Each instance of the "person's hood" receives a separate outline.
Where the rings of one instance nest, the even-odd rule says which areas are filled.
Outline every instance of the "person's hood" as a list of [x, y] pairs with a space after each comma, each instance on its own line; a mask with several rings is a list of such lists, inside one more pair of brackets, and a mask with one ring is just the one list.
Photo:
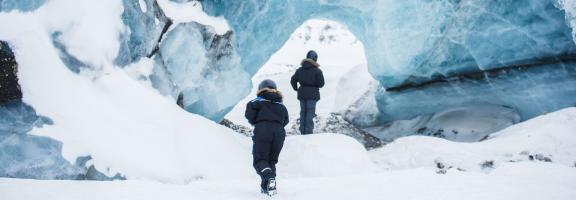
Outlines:
[[275, 89], [265, 88], [262, 89], [257, 91], [257, 96], [261, 97], [267, 100], [275, 102], [282, 102], [283, 98], [283, 96], [281, 92]]
[[312, 66], [316, 67], [320, 67], [320, 66], [317, 62], [312, 59], [306, 58], [308, 59], [304, 59], [301, 63], [302, 67], [312, 67]]

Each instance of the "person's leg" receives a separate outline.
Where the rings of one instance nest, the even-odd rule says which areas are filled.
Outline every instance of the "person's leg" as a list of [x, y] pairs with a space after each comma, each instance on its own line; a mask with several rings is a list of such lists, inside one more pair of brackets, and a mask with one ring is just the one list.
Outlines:
[[306, 134], [306, 100], [300, 100], [300, 125], [299, 129], [301, 134]]
[[313, 120], [316, 114], [315, 113], [316, 105], [317, 101], [315, 100], [309, 100], [305, 102], [306, 112], [306, 120], [305, 125], [306, 123], [306, 128], [305, 130], [306, 134], [312, 134], [313, 132], [314, 126], [314, 122]]
[[270, 166], [270, 160], [271, 148], [272, 140], [271, 133], [268, 133], [267, 128], [264, 124], [260, 124], [255, 127], [253, 139], [253, 147], [252, 151], [253, 157], [253, 166], [258, 174], [261, 178], [261, 189], [266, 189], [267, 181], [269, 177], [272, 173], [272, 169]]
[[275, 133], [271, 148], [270, 161], [270, 165], [273, 170], [273, 177], [276, 177], [276, 165], [278, 162], [279, 157], [281, 150], [282, 150], [285, 138], [285, 131], [283, 127], [279, 126], [279, 130], [275, 132]]

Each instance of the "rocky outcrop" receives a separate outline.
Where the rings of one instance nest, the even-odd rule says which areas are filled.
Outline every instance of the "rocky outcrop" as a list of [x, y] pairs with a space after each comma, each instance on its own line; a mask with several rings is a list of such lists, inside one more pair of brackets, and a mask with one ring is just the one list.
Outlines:
[[17, 63], [14, 54], [9, 46], [7, 42], [0, 41], [0, 105], [12, 101], [17, 100], [22, 98], [22, 93], [20, 87], [18, 83], [17, 72]]

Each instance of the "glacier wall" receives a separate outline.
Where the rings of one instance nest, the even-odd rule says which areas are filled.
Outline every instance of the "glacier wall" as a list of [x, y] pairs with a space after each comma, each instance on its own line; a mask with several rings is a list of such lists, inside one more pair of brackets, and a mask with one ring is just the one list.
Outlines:
[[[557, 1], [550, 0], [542, 1], [488, 1], [438, 0], [432, 1], [410, 0], [348, 1], [341, 0], [325, 1], [239, 1], [207, 0], [203, 2], [205, 11], [212, 15], [225, 17], [234, 31], [242, 64], [247, 71], [253, 74], [288, 38], [292, 30], [309, 18], [323, 18], [342, 22], [364, 44], [370, 72], [389, 92], [377, 95], [377, 99], [382, 121], [411, 118], [418, 114], [429, 114], [445, 108], [488, 103], [513, 107], [521, 112], [523, 119], [576, 104], [576, 96], [569, 85], [564, 89], [548, 87], [568, 82], [576, 77], [570, 72], [576, 67], [572, 62], [576, 56], [576, 48], [566, 14]], [[498, 88], [490, 84], [490, 73], [506, 73], [508, 69], [516, 72], [508, 76], [498, 76]], [[522, 87], [521, 82], [530, 82], [533, 87]], [[448, 91], [444, 83], [457, 86]], [[554, 79], [564, 70], [568, 72], [559, 79]], [[421, 98], [412, 98], [414, 93], [419, 93]], [[532, 67], [540, 68], [537, 70], [522, 70]], [[402, 102], [391, 100], [400, 98], [407, 100]], [[528, 93], [533, 94], [532, 98], [523, 96]], [[405, 89], [417, 87], [417, 91]]]

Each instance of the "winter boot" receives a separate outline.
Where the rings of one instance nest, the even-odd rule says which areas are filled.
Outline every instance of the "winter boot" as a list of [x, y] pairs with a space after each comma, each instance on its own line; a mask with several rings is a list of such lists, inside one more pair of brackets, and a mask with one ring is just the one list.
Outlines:
[[269, 196], [273, 196], [277, 194], [276, 187], [276, 182], [275, 178], [270, 178], [267, 182], [267, 193]]

